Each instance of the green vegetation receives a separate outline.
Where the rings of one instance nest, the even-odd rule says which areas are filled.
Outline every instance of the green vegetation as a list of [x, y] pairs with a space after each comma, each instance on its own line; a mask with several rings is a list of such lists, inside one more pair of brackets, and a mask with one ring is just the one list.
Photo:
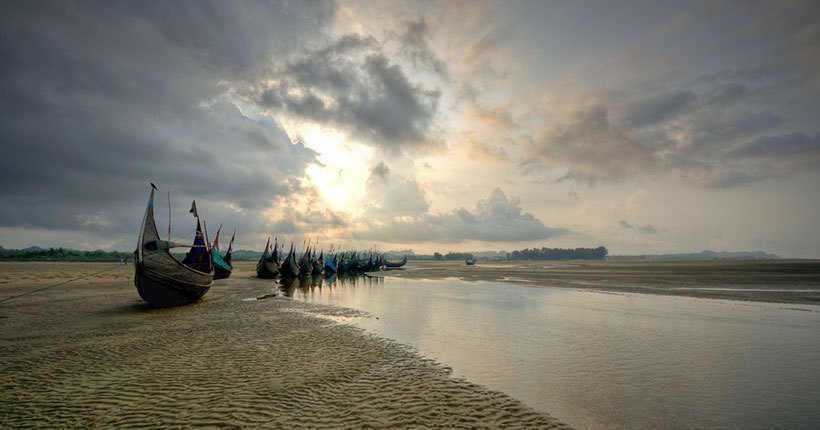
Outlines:
[[5, 249], [0, 246], [0, 261], [75, 261], [79, 262], [92, 261], [106, 262], [119, 261], [122, 259], [133, 259], [132, 253], [125, 252], [97, 250], [93, 251], [83, 251], [61, 248], [53, 248], [45, 249], [34, 247], [20, 250], [16, 249]]
[[444, 257], [445, 260], [470, 260], [474, 257], [472, 253], [454, 252], [448, 252]]
[[606, 247], [602, 246], [595, 248], [578, 248], [572, 249], [550, 248], [543, 247], [540, 249], [530, 249], [516, 250], [507, 254], [508, 260], [602, 260], [606, 258], [608, 251]]

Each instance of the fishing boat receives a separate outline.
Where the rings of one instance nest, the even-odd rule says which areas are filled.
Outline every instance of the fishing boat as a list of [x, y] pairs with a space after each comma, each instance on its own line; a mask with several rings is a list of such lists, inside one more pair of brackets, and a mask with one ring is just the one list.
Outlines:
[[[312, 269], [311, 274], [315, 276], [316, 275], [321, 275], [323, 270], [324, 262], [324, 255], [323, 250], [318, 258], [314, 256], [311, 263], [312, 265]], [[315, 250], [314, 253], [315, 255]]]
[[231, 263], [232, 247], [235, 237], [235, 230], [229, 244], [228, 250], [224, 256], [220, 255], [219, 242], [219, 238], [221, 230], [221, 225], [218, 230], [211, 249], [213, 254], [214, 274], [214, 279], [224, 279], [230, 277], [233, 267]]
[[404, 266], [407, 262], [407, 256], [405, 255], [403, 259], [399, 261], [395, 262], [392, 262], [382, 257], [382, 264], [385, 268], [389, 269], [394, 268], [399, 268]]
[[287, 255], [280, 268], [280, 273], [283, 278], [287, 278], [298, 277], [300, 273], [299, 265], [296, 258], [294, 249], [292, 243], [290, 249]]
[[[190, 211], [197, 220], [196, 235], [193, 245], [161, 240], [156, 225], [154, 214], [154, 197], [157, 187], [151, 183], [151, 190], [146, 210], [140, 230], [137, 248], [135, 252], [135, 274], [134, 283], [141, 298], [155, 307], [168, 307], [189, 304], [199, 299], [207, 293], [212, 285], [214, 275], [213, 262], [201, 228], [199, 216], [194, 202]], [[171, 256], [170, 249], [177, 247], [191, 247], [183, 262]]]
[[328, 255], [328, 257], [324, 259], [323, 266], [323, 271], [325, 275], [331, 275], [337, 273], [338, 267], [336, 261], [337, 256], [335, 254], [331, 255]]
[[274, 246], [274, 253], [272, 254], [270, 250], [270, 238], [268, 237], [263, 253], [257, 264], [256, 270], [258, 278], [267, 279], [271, 279], [276, 277], [280, 272], [275, 256], [275, 250], [276, 246]]
[[298, 262], [299, 271], [299, 275], [303, 276], [307, 276], [311, 275], [313, 264], [312, 266], [311, 259], [311, 249], [309, 243], [307, 247], [300, 258]]

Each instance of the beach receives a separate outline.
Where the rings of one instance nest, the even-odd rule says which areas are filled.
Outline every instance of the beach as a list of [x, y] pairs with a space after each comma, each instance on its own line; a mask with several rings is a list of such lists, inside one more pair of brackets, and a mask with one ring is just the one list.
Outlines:
[[177, 308], [153, 309], [140, 299], [132, 283], [133, 266], [119, 266], [114, 263], [0, 263], [0, 387], [0, 428], [178, 428], [201, 427], [253, 428], [569, 428], [557, 420], [506, 395], [453, 376], [450, 368], [424, 357], [411, 348], [334, 321], [327, 316], [357, 315], [354, 310], [305, 303], [280, 296], [274, 282], [256, 279], [252, 262], [239, 263], [230, 279], [215, 282], [209, 293], [197, 303]]

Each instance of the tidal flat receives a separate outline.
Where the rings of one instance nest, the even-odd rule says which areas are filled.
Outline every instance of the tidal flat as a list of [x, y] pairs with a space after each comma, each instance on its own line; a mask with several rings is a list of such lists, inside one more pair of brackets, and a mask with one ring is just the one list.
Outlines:
[[462, 261], [410, 261], [405, 270], [389, 271], [385, 274], [411, 279], [441, 279], [452, 277], [469, 281], [488, 281], [513, 283], [536, 287], [559, 287], [600, 291], [623, 292], [777, 303], [820, 304], [820, 260], [783, 259], [779, 260], [732, 260], [664, 261], [637, 260], [633, 261], [479, 261], [473, 266], [468, 266]]
[[140, 299], [132, 283], [133, 266], [78, 263], [0, 263], [0, 300], [15, 297], [0, 303], [0, 428], [182, 428], [203, 427], [260, 428], [569, 428], [557, 420], [507, 395], [453, 376], [449, 367], [422, 356], [413, 349], [349, 325], [335, 323], [319, 315], [357, 315], [355, 310], [309, 304], [282, 297], [275, 282], [256, 279], [252, 264], [239, 264], [230, 279], [216, 282], [205, 298], [189, 306], [154, 310]]

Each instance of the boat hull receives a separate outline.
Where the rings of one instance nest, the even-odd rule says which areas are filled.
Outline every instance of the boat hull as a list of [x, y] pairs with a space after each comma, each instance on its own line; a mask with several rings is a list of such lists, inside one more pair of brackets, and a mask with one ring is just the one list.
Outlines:
[[[141, 298], [153, 306], [162, 308], [186, 305], [195, 302], [205, 295], [211, 287], [213, 274], [207, 273], [201, 273], [201, 283], [197, 283], [181, 282], [150, 271], [145, 268], [143, 263], [138, 263], [135, 272], [135, 285]], [[211, 281], [207, 280], [211, 277]]]
[[273, 262], [269, 260], [258, 261], [256, 270], [258, 278], [267, 279], [273, 279], [281, 272], [277, 265]]
[[232, 270], [227, 270], [218, 265], [214, 265], [214, 278], [215, 280], [228, 278], [232, 274]]

